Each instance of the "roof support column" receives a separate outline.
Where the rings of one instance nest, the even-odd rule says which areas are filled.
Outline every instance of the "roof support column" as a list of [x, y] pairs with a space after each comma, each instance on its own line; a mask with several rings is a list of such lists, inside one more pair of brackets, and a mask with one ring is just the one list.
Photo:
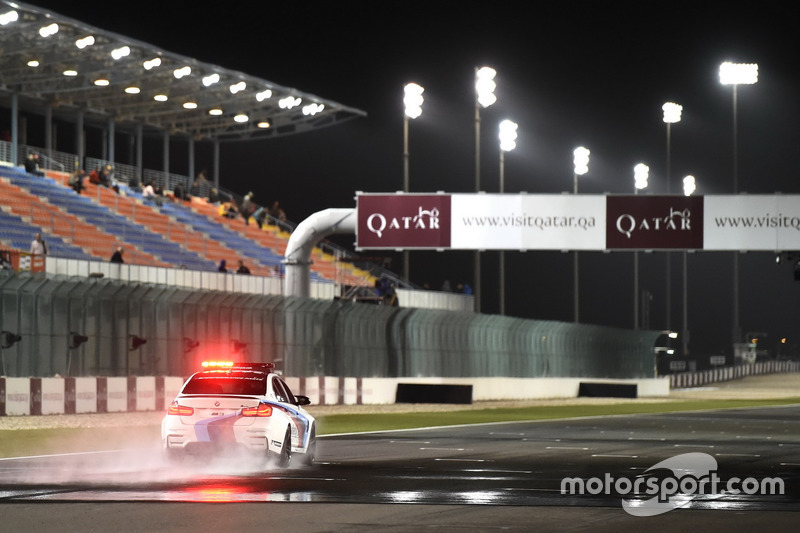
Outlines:
[[163, 160], [162, 165], [164, 173], [164, 182], [163, 189], [169, 189], [169, 176], [170, 168], [169, 170], [170, 147], [170, 138], [169, 133], [165, 130], [163, 137], [162, 143], [163, 153]]
[[193, 138], [190, 138], [188, 144], [188, 172], [189, 182], [187, 188], [187, 193], [189, 188], [190, 188], [194, 180], [195, 172], [195, 142]]
[[115, 122], [113, 117], [109, 117], [108, 122], [108, 150], [107, 163], [112, 164], [115, 162]]
[[13, 93], [11, 96], [11, 134], [12, 138], [11, 145], [11, 162], [14, 166], [18, 165], [19, 138], [18, 140], [19, 132], [19, 106], [17, 93]]
[[140, 182], [142, 181], [143, 173], [143, 128], [142, 124], [137, 124], [136, 128], [135, 151], [136, 180]]
[[219, 188], [220, 184], [219, 169], [220, 151], [220, 147], [219, 140], [215, 138], [213, 148], [213, 179], [214, 187]]
[[75, 150], [78, 156], [79, 166], [83, 168], [85, 159], [85, 144], [84, 121], [84, 115], [83, 111], [78, 111], [75, 122]]

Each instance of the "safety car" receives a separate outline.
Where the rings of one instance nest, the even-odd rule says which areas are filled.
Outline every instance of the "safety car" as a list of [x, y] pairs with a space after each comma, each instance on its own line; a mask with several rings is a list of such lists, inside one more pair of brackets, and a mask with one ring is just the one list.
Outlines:
[[203, 369], [189, 377], [167, 409], [161, 425], [161, 439], [163, 451], [169, 460], [181, 460], [188, 454], [231, 454], [236, 450], [249, 450], [265, 460], [265, 464], [288, 467], [295, 453], [302, 464], [313, 464], [316, 451], [316, 419], [302, 407], [311, 403], [307, 396], [294, 396], [286, 383], [274, 370], [274, 365], [267, 363], [206, 362]]

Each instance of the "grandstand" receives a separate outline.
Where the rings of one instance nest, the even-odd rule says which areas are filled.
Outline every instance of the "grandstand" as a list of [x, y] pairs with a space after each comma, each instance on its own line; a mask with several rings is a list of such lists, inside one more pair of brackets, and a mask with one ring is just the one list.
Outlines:
[[[254, 275], [271, 276], [280, 271], [282, 258], [290, 233], [274, 224], [265, 224], [261, 229], [253, 222], [246, 224], [242, 218], [230, 219], [219, 215], [216, 207], [205, 199], [195, 197], [186, 202], [166, 197], [161, 206], [146, 201], [139, 192], [122, 182], [119, 193], [109, 188], [86, 181], [84, 194], [80, 195], [67, 185], [68, 174], [49, 170], [44, 177], [32, 175], [19, 168], [4, 166], [0, 170], [0, 249], [26, 254], [34, 234], [40, 231], [49, 247], [49, 256], [106, 261], [118, 245], [126, 250], [126, 261], [142, 265], [214, 271], [223, 259], [234, 269], [238, 259], [243, 259]], [[337, 261], [336, 255], [317, 249], [311, 273], [315, 281], [326, 281], [343, 285], [374, 286], [374, 276], [349, 262]]]
[[[25, 255], [35, 232], [43, 233], [52, 257], [107, 261], [117, 246], [124, 246], [126, 263], [214, 272], [222, 259], [233, 269], [241, 258], [255, 276], [272, 276], [281, 271], [283, 255], [294, 224], [273, 220], [262, 228], [241, 218], [229, 219], [219, 216], [214, 205], [204, 194], [189, 201], [166, 201], [160, 206], [145, 202], [133, 184], [150, 180], [168, 194], [179, 185], [188, 191], [194, 186], [192, 160], [187, 177], [141, 168], [142, 137], [170, 138], [192, 144], [196, 141], [217, 142], [271, 138], [319, 129], [364, 116], [364, 112], [253, 76], [172, 53], [29, 4], [0, 0], [3, 30], [0, 34], [0, 72], [0, 106], [11, 110], [8, 134], [0, 143], [0, 249]], [[374, 285], [375, 275], [353, 266], [352, 255], [328, 243], [322, 243], [313, 256], [312, 279], [344, 285]], [[74, 153], [57, 152], [52, 129], [56, 119], [76, 124], [76, 138], [85, 138], [87, 129], [95, 128], [103, 131], [102, 158], [90, 157], [85, 142], [76, 142]], [[86, 182], [86, 190], [80, 196], [67, 186], [68, 173], [79, 168], [91, 169], [112, 165], [120, 193]], [[139, 151], [137, 166], [125, 165], [114, 154], [114, 133], [135, 135]], [[21, 114], [30, 122], [44, 116], [45, 147], [26, 146], [27, 134], [34, 128], [19, 127]], [[193, 111], [176, 99], [155, 103], [154, 98], [130, 97], [129, 80], [136, 80], [136, 94], [179, 93], [198, 105]], [[39, 156], [45, 176], [26, 173], [19, 163], [32, 153]], [[290, 97], [313, 105], [312, 113], [280, 105], [281, 99]], [[210, 185], [218, 189], [225, 200], [239, 202], [239, 194], [221, 188], [218, 175], [212, 175]], [[101, 46], [77, 48], [74, 40], [91, 34]], [[124, 49], [130, 54], [113, 59], [114, 68], [108, 72], [109, 52]], [[74, 64], [82, 65], [78, 77], [61, 75]], [[208, 114], [208, 108], [226, 102], [223, 114]], [[45, 38], [39, 31], [43, 24], [59, 28]], [[228, 86], [239, 82], [248, 88], [233, 95]], [[177, 68], [188, 68], [192, 75], [172, 76]], [[205, 79], [212, 74], [220, 83], [206, 84]], [[252, 119], [244, 123], [233, 118], [245, 115]], [[143, 64], [157, 57], [157, 67]]]

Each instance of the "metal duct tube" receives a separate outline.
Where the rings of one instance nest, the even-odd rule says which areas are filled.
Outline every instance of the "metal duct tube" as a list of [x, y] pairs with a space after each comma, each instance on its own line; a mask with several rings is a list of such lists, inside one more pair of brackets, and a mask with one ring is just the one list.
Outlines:
[[290, 237], [288, 242], [284, 261], [285, 267], [284, 294], [288, 296], [310, 297], [310, 279], [311, 253], [315, 245], [328, 236], [334, 234], [355, 234], [356, 224], [356, 212], [354, 208], [344, 209], [331, 208], [313, 214], [298, 225]]

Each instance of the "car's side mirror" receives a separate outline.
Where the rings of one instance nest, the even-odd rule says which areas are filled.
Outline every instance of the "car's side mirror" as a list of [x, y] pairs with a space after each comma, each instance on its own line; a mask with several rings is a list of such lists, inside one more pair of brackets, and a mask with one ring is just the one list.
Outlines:
[[299, 406], [310, 405], [311, 403], [310, 399], [308, 396], [300, 395], [295, 395], [295, 404]]

